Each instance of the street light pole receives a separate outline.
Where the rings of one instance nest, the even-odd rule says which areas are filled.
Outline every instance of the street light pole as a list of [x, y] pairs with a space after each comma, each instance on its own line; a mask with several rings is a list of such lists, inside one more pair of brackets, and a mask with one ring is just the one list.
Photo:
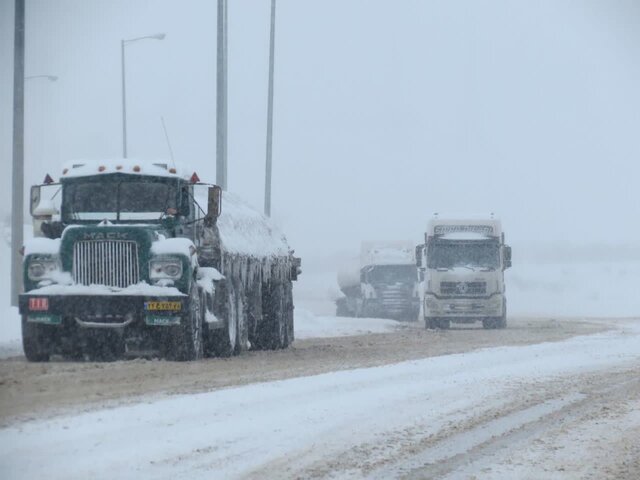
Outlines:
[[140, 40], [148, 39], [163, 40], [167, 34], [164, 33], [158, 33], [158, 34], [143, 36], [130, 39], [121, 39], [121, 65], [122, 99], [122, 125], [123, 131], [122, 135], [123, 145], [123, 158], [127, 158], [127, 130], [126, 99], [126, 86], [125, 63], [125, 48], [127, 45]]
[[13, 134], [12, 195], [12, 201], [11, 258], [11, 304], [17, 307], [19, 294], [22, 284], [22, 261], [20, 250], [23, 244], [23, 211], [24, 205], [23, 201], [24, 189], [24, 77], [25, 43], [25, 0], [15, 0], [14, 46]]
[[266, 216], [271, 216], [271, 192], [272, 170], [272, 148], [273, 126], [273, 107], [274, 85], [274, 61], [275, 39], [275, 18], [276, 0], [272, 0], [271, 5], [270, 47], [269, 56], [268, 102], [267, 123], [266, 156], [265, 191], [264, 212]]
[[216, 182], [223, 190], [227, 190], [227, 0], [218, 0], [217, 21], [217, 82], [216, 87], [217, 91], [216, 108]]
[[126, 121], [127, 117], [126, 112], [126, 101], [125, 60], [125, 41], [124, 38], [121, 42], [121, 72], [122, 76], [121, 80], [122, 84], [122, 127], [123, 131], [122, 133], [123, 149], [123, 158], [127, 158], [127, 130]]

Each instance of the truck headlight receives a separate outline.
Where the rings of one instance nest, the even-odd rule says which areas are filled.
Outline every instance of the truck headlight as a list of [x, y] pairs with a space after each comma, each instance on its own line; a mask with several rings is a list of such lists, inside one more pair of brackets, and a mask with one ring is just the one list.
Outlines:
[[59, 267], [57, 258], [49, 256], [35, 256], [28, 261], [27, 272], [28, 278], [33, 281], [38, 281], [51, 278], [53, 274], [59, 270]]
[[173, 280], [181, 278], [183, 273], [182, 259], [173, 257], [166, 257], [164, 258], [155, 259], [150, 261], [150, 279], [154, 280], [163, 279], [173, 279]]

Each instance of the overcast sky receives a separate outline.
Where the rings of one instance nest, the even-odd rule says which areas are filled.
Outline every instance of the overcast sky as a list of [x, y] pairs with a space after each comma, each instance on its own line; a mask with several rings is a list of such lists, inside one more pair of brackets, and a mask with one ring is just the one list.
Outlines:
[[[494, 213], [502, 217], [507, 237], [514, 246], [551, 240], [576, 244], [640, 242], [640, 1], [475, 1], [277, 0], [273, 213], [301, 255], [358, 248], [361, 239], [408, 239], [418, 242], [432, 212]], [[126, 0], [26, 0], [26, 75], [49, 74], [60, 76], [57, 82], [35, 79], [26, 81], [26, 183], [39, 182], [47, 172], [58, 178], [61, 163], [77, 158], [111, 158], [121, 156], [120, 39], [165, 32], [166, 40], [138, 42], [127, 47], [128, 133], [130, 158], [168, 158], [168, 151], [159, 117], [164, 116], [177, 161], [193, 165], [203, 180], [215, 180], [215, 93], [216, 11], [214, 1]], [[269, 0], [229, 1], [229, 188], [262, 209], [265, 149]], [[7, 212], [10, 199], [13, 14], [13, 0], [0, 0], [0, 157], [5, 174], [0, 177], [1, 198]]]

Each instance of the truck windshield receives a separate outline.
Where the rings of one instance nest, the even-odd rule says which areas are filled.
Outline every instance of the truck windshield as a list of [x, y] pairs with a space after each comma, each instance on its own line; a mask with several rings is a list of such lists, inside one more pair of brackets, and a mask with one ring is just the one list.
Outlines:
[[369, 267], [366, 272], [368, 283], [374, 283], [387, 284], [415, 282], [417, 278], [417, 267], [413, 265], [382, 265], [378, 266]]
[[176, 185], [163, 181], [150, 181], [146, 179], [143, 181], [91, 181], [79, 183], [69, 183], [63, 187], [63, 220], [67, 223], [74, 221], [99, 221], [103, 220], [118, 221], [133, 221], [158, 220], [170, 209], [176, 209], [177, 191]]
[[431, 242], [427, 251], [428, 268], [433, 268], [452, 269], [458, 267], [463, 267], [485, 269], [496, 269], [500, 266], [499, 245], [497, 241], [486, 242], [474, 241], [436, 241]]

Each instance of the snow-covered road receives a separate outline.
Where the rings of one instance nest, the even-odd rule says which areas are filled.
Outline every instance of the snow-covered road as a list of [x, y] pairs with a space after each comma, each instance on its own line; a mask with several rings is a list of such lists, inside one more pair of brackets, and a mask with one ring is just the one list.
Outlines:
[[[581, 478], [585, 468], [595, 468], [591, 449], [597, 450], [605, 415], [608, 435], [621, 443], [619, 455], [635, 455], [632, 444], [625, 441], [625, 433], [640, 433], [640, 326], [628, 322], [614, 331], [552, 343], [514, 347], [502, 347], [365, 369], [343, 371], [168, 398], [46, 420], [34, 420], [0, 430], [0, 470], [5, 478], [307, 478], [415, 477], [486, 478]], [[581, 430], [583, 435], [573, 441], [572, 462], [563, 461], [558, 451], [566, 444], [560, 437], [574, 435]], [[606, 454], [607, 468], [618, 468], [625, 460]], [[552, 431], [566, 425], [566, 431]], [[571, 429], [566, 422], [577, 422]]]

